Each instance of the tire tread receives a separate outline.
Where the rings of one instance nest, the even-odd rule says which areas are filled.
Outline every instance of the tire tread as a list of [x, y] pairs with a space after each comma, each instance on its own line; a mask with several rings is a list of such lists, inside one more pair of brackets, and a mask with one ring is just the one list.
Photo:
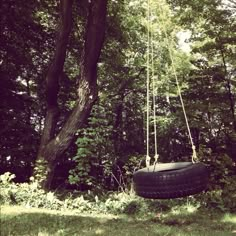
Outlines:
[[177, 170], [159, 171], [161, 172], [155, 171], [150, 172], [146, 167], [134, 173], [134, 189], [137, 195], [145, 198], [164, 199], [177, 198], [195, 194], [200, 192], [206, 189], [208, 177], [208, 173], [207, 169], [205, 165], [201, 163], [195, 163], [191, 165]]

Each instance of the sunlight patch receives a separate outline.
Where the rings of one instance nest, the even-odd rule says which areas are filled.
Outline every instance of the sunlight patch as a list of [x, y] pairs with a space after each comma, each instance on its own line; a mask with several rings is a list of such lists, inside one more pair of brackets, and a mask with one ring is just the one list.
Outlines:
[[189, 205], [174, 207], [171, 209], [171, 213], [175, 215], [192, 213], [196, 212], [198, 210], [198, 206], [196, 206], [188, 204]]
[[95, 232], [96, 235], [100, 235], [104, 233], [104, 230], [101, 229], [97, 229]]
[[222, 222], [232, 223], [236, 224], [236, 215], [229, 214], [225, 214], [222, 220]]

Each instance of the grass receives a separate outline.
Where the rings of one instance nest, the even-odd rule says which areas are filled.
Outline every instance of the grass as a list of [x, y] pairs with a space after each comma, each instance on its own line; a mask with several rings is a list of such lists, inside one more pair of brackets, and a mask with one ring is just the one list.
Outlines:
[[236, 215], [230, 214], [222, 214], [203, 210], [189, 209], [181, 210], [175, 209], [167, 213], [154, 213], [142, 217], [121, 215], [117, 216], [115, 215], [89, 214], [87, 215], [78, 213], [74, 211], [68, 212], [55, 211], [40, 209], [29, 209], [17, 206], [1, 206], [1, 236], [18, 235], [16, 236], [25, 235], [30, 236], [36, 235], [41, 236], [56, 235], [54, 236], [65, 235], [71, 236], [76, 235], [91, 236], [95, 235], [114, 236], [172, 236], [185, 236], [189, 235], [194, 236], [227, 236], [229, 235], [236, 236]]

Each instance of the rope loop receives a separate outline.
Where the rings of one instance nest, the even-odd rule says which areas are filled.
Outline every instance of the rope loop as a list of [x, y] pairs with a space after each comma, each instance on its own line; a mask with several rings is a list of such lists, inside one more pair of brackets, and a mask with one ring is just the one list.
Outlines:
[[146, 157], [146, 167], [149, 167], [150, 166], [150, 162], [151, 158], [148, 154]]
[[196, 149], [195, 145], [192, 145], [192, 162], [195, 163], [198, 161], [197, 152], [196, 154]]
[[158, 161], [159, 157], [158, 153], [157, 155], [156, 153], [154, 157], [155, 161], [154, 163], [156, 164]]

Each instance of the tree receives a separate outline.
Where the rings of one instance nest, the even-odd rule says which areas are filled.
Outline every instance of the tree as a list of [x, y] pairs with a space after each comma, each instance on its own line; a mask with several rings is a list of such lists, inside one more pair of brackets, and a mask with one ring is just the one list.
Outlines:
[[49, 189], [53, 176], [57, 160], [67, 149], [73, 141], [78, 128], [82, 126], [89, 114], [93, 105], [97, 98], [97, 63], [99, 59], [104, 40], [107, 3], [107, 0], [92, 0], [88, 5], [87, 26], [86, 24], [84, 43], [83, 49], [80, 61], [80, 73], [78, 77], [78, 97], [74, 107], [70, 115], [63, 126], [57, 134], [56, 132], [56, 128], [58, 117], [58, 105], [57, 103], [60, 77], [63, 71], [69, 35], [71, 30], [72, 12], [72, 1], [60, 0], [60, 17], [59, 32], [54, 55], [50, 64], [46, 78], [46, 91], [47, 113], [44, 124], [44, 128], [34, 170], [34, 175], [44, 188]]
[[0, 145], [0, 172], [10, 171], [16, 174], [16, 180], [21, 182], [26, 180], [30, 177], [36, 154], [36, 149], [38, 145], [39, 139], [40, 121], [42, 117], [42, 107], [40, 101], [37, 86], [40, 80], [40, 74], [44, 70], [47, 59], [48, 51], [39, 57], [39, 52], [44, 48], [50, 48], [50, 32], [44, 31], [44, 26], [40, 24], [36, 17], [36, 13], [40, 7], [37, 1], [28, 1], [24, 4], [16, 0], [7, 1], [3, 0], [1, 6], [1, 27], [0, 50], [0, 97], [1, 101], [0, 110], [0, 132], [1, 136]]
[[191, 30], [192, 34], [190, 41], [192, 44], [193, 62], [195, 68], [192, 72], [192, 77], [189, 82], [194, 88], [193, 92], [204, 88], [205, 93], [202, 99], [199, 98], [202, 115], [202, 120], [205, 120], [201, 127], [209, 127], [204, 132], [205, 140], [200, 142], [211, 148], [213, 152], [226, 152], [235, 161], [236, 125], [236, 119], [235, 115], [236, 103], [236, 99], [235, 69], [236, 63], [235, 59], [236, 53], [235, 48], [236, 40], [236, 36], [234, 28], [236, 27], [235, 14], [235, 1], [229, 1], [213, 0], [215, 1], [196, 2], [192, 1], [177, 2], [181, 5], [180, 11], [185, 10], [177, 19], [187, 29]]

